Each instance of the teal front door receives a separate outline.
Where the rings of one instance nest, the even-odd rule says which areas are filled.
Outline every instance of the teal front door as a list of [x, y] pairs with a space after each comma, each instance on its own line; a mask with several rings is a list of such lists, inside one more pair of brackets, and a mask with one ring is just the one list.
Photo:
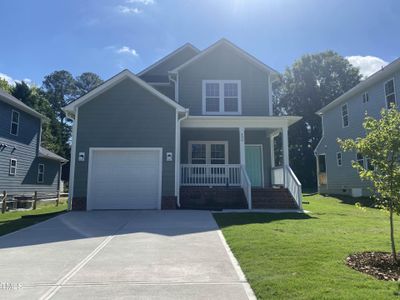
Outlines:
[[260, 187], [263, 186], [263, 170], [262, 149], [262, 145], [245, 145], [245, 158], [246, 170], [250, 180], [252, 186]]

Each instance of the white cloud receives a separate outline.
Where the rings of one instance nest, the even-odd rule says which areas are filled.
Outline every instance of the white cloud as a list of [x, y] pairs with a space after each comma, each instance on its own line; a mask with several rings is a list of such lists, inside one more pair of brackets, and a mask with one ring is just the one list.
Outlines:
[[145, 5], [150, 5], [155, 4], [155, 1], [153, 0], [128, 0], [125, 2], [130, 3], [137, 3]]
[[7, 81], [10, 85], [14, 86], [17, 83], [21, 83], [23, 81], [29, 86], [33, 85], [32, 84], [32, 80], [28, 78], [23, 79], [21, 80], [12, 78], [12, 77], [6, 74], [2, 73], [0, 73], [0, 78], [1, 78]]
[[120, 54], [121, 54], [125, 53], [130, 54], [136, 57], [139, 56], [136, 50], [127, 46], [124, 46], [120, 48], [115, 51]]
[[379, 57], [371, 56], [362, 56], [356, 55], [358, 56], [347, 56], [346, 59], [354, 66], [359, 68], [360, 72], [363, 76], [365, 78], [371, 75], [389, 63]]
[[121, 5], [120, 4], [117, 8], [120, 13], [125, 14], [139, 14], [143, 11], [135, 7], [134, 8], [132, 7], [125, 6]]

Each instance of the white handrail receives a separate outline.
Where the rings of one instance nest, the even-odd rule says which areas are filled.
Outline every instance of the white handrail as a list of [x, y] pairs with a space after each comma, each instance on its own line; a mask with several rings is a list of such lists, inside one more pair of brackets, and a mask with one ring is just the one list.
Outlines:
[[241, 169], [241, 186], [243, 190], [247, 200], [248, 204], [248, 209], [252, 209], [252, 197], [251, 182], [246, 171], [245, 167], [242, 164]]
[[286, 166], [285, 171], [286, 175], [285, 177], [286, 179], [285, 186], [289, 191], [296, 202], [300, 210], [301, 208], [302, 210], [302, 186], [300, 182], [293, 171], [290, 167], [291, 166]]
[[194, 185], [195, 186], [241, 186], [241, 165], [225, 164], [181, 164], [181, 185], [186, 186]]

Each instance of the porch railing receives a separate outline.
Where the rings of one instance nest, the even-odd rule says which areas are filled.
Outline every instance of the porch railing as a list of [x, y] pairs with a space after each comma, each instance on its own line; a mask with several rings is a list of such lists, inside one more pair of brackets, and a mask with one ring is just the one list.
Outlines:
[[276, 167], [272, 168], [272, 185], [281, 185], [288, 189], [300, 209], [302, 209], [302, 185], [289, 165], [285, 168], [281, 166], [282, 167]]
[[241, 186], [241, 167], [239, 164], [235, 165], [229, 164], [181, 164], [181, 185], [211, 186]]

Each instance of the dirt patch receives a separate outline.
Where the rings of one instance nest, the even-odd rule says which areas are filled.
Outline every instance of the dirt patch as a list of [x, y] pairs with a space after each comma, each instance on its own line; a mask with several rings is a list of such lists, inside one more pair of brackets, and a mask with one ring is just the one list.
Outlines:
[[400, 281], [400, 263], [395, 263], [392, 257], [391, 253], [383, 252], [365, 252], [353, 254], [346, 258], [346, 264], [350, 267], [356, 270], [367, 274], [373, 276], [379, 280], [396, 281]]

